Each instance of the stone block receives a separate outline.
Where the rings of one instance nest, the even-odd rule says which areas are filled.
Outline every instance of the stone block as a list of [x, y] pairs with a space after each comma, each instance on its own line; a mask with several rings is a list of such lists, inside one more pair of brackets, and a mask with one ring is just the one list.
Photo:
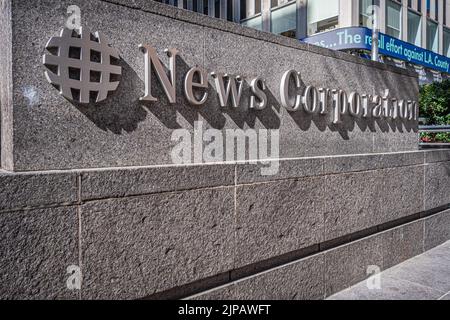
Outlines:
[[12, 108], [13, 104], [12, 89], [13, 85], [12, 74], [12, 29], [11, 6], [11, 0], [5, 0], [0, 3], [0, 39], [2, 39], [2, 47], [0, 51], [0, 127], [0, 168], [11, 170], [13, 166], [13, 128], [12, 124], [13, 116]]
[[258, 162], [238, 163], [236, 166], [236, 174], [237, 184], [246, 184], [258, 182], [292, 179], [296, 179], [305, 177], [321, 175], [323, 171], [323, 164], [324, 160], [320, 157], [314, 158], [284, 159], [273, 160], [262, 163]]
[[384, 232], [380, 234], [383, 246], [383, 266], [385, 270], [424, 252], [424, 220], [418, 220]]
[[236, 299], [241, 300], [315, 300], [324, 298], [324, 256], [321, 254], [306, 258], [240, 281], [235, 284]]
[[66, 271], [69, 266], [79, 266], [78, 241], [78, 219], [76, 207], [59, 207], [55, 208], [12, 212], [0, 214], [0, 226], [2, 231], [0, 235], [0, 274], [0, 299], [78, 299], [80, 290], [68, 290], [67, 281], [71, 275]]
[[450, 210], [446, 210], [424, 219], [424, 244], [425, 250], [429, 250], [449, 240], [450, 240]]
[[383, 270], [382, 238], [378, 236], [371, 236], [325, 252], [325, 292], [327, 297], [357, 283], [367, 278], [373, 274], [367, 271], [372, 271], [372, 267]]
[[323, 181], [323, 177], [316, 177], [249, 185], [238, 186], [236, 192], [236, 249], [235, 268], [237, 268], [317, 244], [322, 241], [323, 219], [323, 206], [321, 198]]
[[129, 196], [155, 193], [160, 192], [213, 187], [234, 185], [235, 168], [234, 164], [211, 164], [213, 165], [190, 166], [170, 166], [138, 168], [127, 168], [104, 170], [92, 170], [81, 172], [82, 181], [81, 196], [83, 200], [113, 197], [124, 197]]
[[90, 202], [82, 206], [82, 255], [84, 270], [84, 279], [82, 297], [88, 299], [130, 299], [143, 298], [163, 291], [222, 273], [232, 269], [234, 252], [233, 207], [233, 188], [216, 188], [216, 189], [166, 193], [121, 199], [113, 199]]
[[411, 166], [379, 170], [340, 174], [326, 176], [325, 195], [326, 208], [325, 221], [325, 240], [329, 240], [367, 229], [376, 226], [410, 215], [421, 212], [423, 207], [423, 166]]
[[425, 156], [425, 163], [445, 162], [450, 161], [450, 150], [444, 150], [426, 150], [428, 151], [424, 152]]
[[324, 256], [319, 254], [278, 267], [232, 283], [193, 297], [192, 298], [196, 300], [315, 300], [324, 298], [324, 276]]
[[76, 203], [78, 200], [78, 193], [77, 174], [68, 172], [60, 173], [23, 173], [19, 174], [2, 172], [0, 170], [0, 190], [2, 190], [0, 198], [0, 211], [4, 211], [16, 209], [27, 208], [40, 207], [58, 204], [65, 204]]
[[424, 192], [425, 202], [425, 210], [429, 210], [450, 204], [450, 161], [445, 161], [447, 162], [432, 163], [425, 165], [425, 188]]
[[424, 162], [424, 153], [419, 151], [414, 151], [410, 152], [406, 152], [374, 154], [336, 156], [324, 157], [324, 174], [339, 173], [373, 170], [384, 169], [390, 168], [423, 164]]

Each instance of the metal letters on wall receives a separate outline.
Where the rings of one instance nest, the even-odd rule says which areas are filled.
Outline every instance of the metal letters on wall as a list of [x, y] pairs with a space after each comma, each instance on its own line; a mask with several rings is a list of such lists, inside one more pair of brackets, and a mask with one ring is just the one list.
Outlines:
[[[117, 89], [119, 81], [112, 76], [121, 76], [121, 68], [118, 64], [119, 53], [108, 45], [100, 33], [93, 35], [86, 29], [81, 29], [80, 33], [67, 29], [63, 29], [60, 37], [52, 37], [45, 47], [52, 53], [44, 55], [43, 62], [49, 69], [45, 73], [49, 82], [59, 88], [61, 94], [70, 100], [82, 103], [99, 102], [107, 98], [108, 93]], [[416, 121], [418, 117], [418, 102], [390, 96], [389, 89], [385, 89], [383, 94], [376, 95], [354, 92], [348, 93], [337, 88], [317, 88], [310, 85], [303, 88], [300, 72], [291, 68], [282, 74], [279, 88], [280, 104], [290, 112], [303, 111], [308, 114], [332, 114], [332, 122], [336, 124], [341, 122], [343, 116], [347, 114], [355, 118], [364, 117], [399, 119]], [[176, 90], [176, 58], [180, 51], [174, 48], [165, 50], [169, 58], [168, 73], [158, 56], [155, 48], [148, 44], [138, 45], [144, 56], [145, 93], [139, 100], [154, 102], [159, 99], [152, 95], [152, 73], [153, 71], [170, 103], [177, 103]], [[210, 74], [217, 92], [221, 107], [240, 108], [244, 80], [244, 76], [212, 72]], [[195, 65], [186, 73], [182, 84], [185, 98], [193, 106], [199, 107], [207, 101], [209, 84], [207, 71]], [[248, 109], [253, 110], [262, 110], [267, 107], [266, 80], [259, 76], [249, 80], [251, 95]]]
[[79, 33], [77, 31], [64, 28], [59, 37], [51, 37], [47, 44], [46, 48], [50, 53], [43, 56], [43, 63], [47, 68], [45, 75], [48, 81], [53, 85], [59, 89], [61, 95], [70, 100], [81, 103], [98, 102], [105, 100], [109, 92], [117, 90], [122, 69], [118, 64], [119, 58], [119, 52], [108, 45], [104, 37], [98, 31], [94, 35], [87, 29], [82, 27]]

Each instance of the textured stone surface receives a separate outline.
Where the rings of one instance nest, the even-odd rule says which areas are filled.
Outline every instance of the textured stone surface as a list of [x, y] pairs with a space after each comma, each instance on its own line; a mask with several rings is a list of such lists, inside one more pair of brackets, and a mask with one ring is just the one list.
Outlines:
[[252, 299], [257, 300], [301, 300], [324, 299], [324, 256], [320, 254], [315, 256], [304, 259], [264, 273], [235, 284], [236, 296], [237, 299], [248, 300]]
[[382, 193], [380, 201], [381, 205], [381, 211], [377, 222], [380, 224], [406, 217], [423, 211], [424, 196], [423, 194], [424, 172], [424, 166], [421, 165], [417, 166], [394, 168], [378, 171], [383, 177]]
[[219, 299], [232, 300], [311, 300], [324, 298], [324, 276], [324, 258], [323, 254], [319, 254], [273, 269], [219, 288], [194, 297], [193, 298], [197, 300], [215, 300]]
[[[256, 162], [244, 163], [246, 164], [239, 163], [236, 167], [236, 178], [237, 184], [242, 184], [258, 182], [300, 178], [310, 176], [314, 176], [322, 174], [323, 170], [323, 165], [324, 159], [320, 157], [315, 158], [291, 159], [285, 159], [273, 160], [262, 163]], [[272, 173], [266, 175], [263, 173]]]
[[82, 188], [81, 195], [82, 199], [96, 199], [112, 197], [122, 197], [168, 191], [234, 185], [235, 167], [233, 164], [221, 165], [213, 165], [189, 166], [174, 166], [139, 168], [125, 168], [113, 170], [94, 170], [86, 171], [81, 174], [82, 178]]
[[450, 161], [450, 150], [430, 150], [426, 152], [425, 153], [425, 163], [429, 163], [440, 162]]
[[11, 0], [5, 0], [0, 2], [0, 39], [2, 39], [2, 45], [0, 49], [0, 134], [0, 167], [6, 169], [11, 169], [13, 166], [13, 143], [12, 139], [13, 133], [13, 122], [12, 112], [13, 108], [12, 85], [12, 37], [11, 4]]
[[305, 178], [297, 180], [291, 180], [242, 186], [237, 186], [236, 197], [236, 256], [235, 267], [239, 267], [316, 244], [322, 240], [323, 220], [323, 207], [320, 199], [323, 182], [323, 178]]
[[[193, 121], [201, 118], [197, 109], [187, 106], [182, 94], [182, 78], [190, 66], [202, 65], [203, 31], [202, 27], [179, 22], [175, 20], [99, 1], [40, 1], [39, 5], [25, 1], [14, 1], [15, 24], [14, 35], [16, 41], [14, 54], [15, 90], [15, 116], [14, 120], [15, 132], [15, 170], [23, 170], [49, 168], [77, 168], [159, 164], [172, 163], [170, 152], [175, 143], [171, 139], [172, 130], [184, 127], [192, 131]], [[78, 5], [81, 10], [84, 24], [93, 31], [100, 30], [112, 46], [119, 50], [122, 60], [122, 78], [118, 90], [103, 103], [85, 106], [74, 105], [59, 96], [57, 91], [46, 80], [43, 73], [45, 69], [41, 63], [44, 47], [49, 37], [59, 34], [67, 16], [66, 12], [69, 5]], [[138, 101], [143, 94], [144, 59], [138, 48], [140, 43], [150, 43], [156, 48], [164, 64], [168, 65], [168, 59], [163, 54], [163, 49], [175, 47], [181, 51], [181, 57], [177, 62], [177, 104], [169, 106], [161, 87], [154, 82], [153, 94], [161, 99], [157, 103], [143, 104]], [[24, 95], [26, 89], [35, 91], [35, 100], [29, 101]], [[35, 17], [39, 17], [40, 24], [34, 23]], [[39, 70], [30, 75], [29, 70]], [[31, 47], [28, 39], [34, 39]]]
[[432, 163], [425, 166], [425, 188], [424, 192], [425, 202], [425, 210], [431, 209], [450, 204], [450, 161], [445, 161], [447, 162]]
[[83, 298], [141, 298], [174, 287], [218, 274], [231, 269], [233, 264], [234, 231], [233, 226], [233, 188], [160, 194], [122, 199], [95, 201], [82, 206], [82, 256], [84, 269]]
[[[250, 112], [244, 109], [236, 110], [231, 110], [226, 114], [238, 125], [245, 125], [275, 129], [280, 129], [280, 153], [282, 157], [323, 155], [325, 149], [327, 154], [369, 153], [374, 150], [374, 137], [379, 135], [389, 137], [392, 130], [388, 124], [372, 122], [363, 120], [356, 122], [347, 117], [340, 126], [333, 126], [329, 124], [329, 116], [309, 116], [302, 112], [288, 112], [279, 106], [279, 84], [283, 70], [295, 69], [301, 72], [303, 83], [330, 88], [339, 87], [349, 92], [353, 90], [364, 91], [376, 91], [385, 86], [392, 87], [396, 90], [393, 94], [412, 95], [416, 86], [411, 82], [412, 89], [400, 88], [393, 77], [370, 70], [366, 70], [370, 77], [360, 76], [362, 66], [290, 48], [276, 47], [272, 44], [254, 39], [247, 39], [220, 31], [213, 31], [206, 33], [205, 67], [223, 72], [244, 74], [249, 82], [253, 76], [262, 75], [267, 79], [266, 84], [270, 93], [269, 98], [269, 108], [260, 113]], [[410, 135], [409, 141], [403, 140], [397, 144], [399, 148], [416, 149], [416, 141], [411, 145], [411, 136], [417, 137], [413, 132], [408, 133], [405, 128], [403, 134], [398, 136], [403, 139], [402, 135]], [[291, 59], [279, 59], [280, 54]], [[220, 47], [214, 46], [215, 43], [223, 43]], [[376, 149], [382, 151], [384, 146], [380, 146]], [[370, 81], [361, 81], [361, 79], [370, 79]], [[253, 59], [246, 59], [249, 55]], [[344, 68], [346, 73], [341, 73]], [[215, 103], [211, 100], [209, 104]], [[394, 148], [388, 146], [389, 150]]]
[[78, 199], [77, 175], [74, 173], [26, 173], [22, 174], [6, 173], [0, 171], [0, 188], [1, 192], [0, 201], [0, 211], [6, 210], [45, 206], [59, 204], [75, 203]]
[[371, 276], [367, 272], [369, 266], [376, 266], [383, 270], [382, 237], [378, 236], [372, 236], [325, 252], [325, 292], [327, 297], [365, 279]]
[[0, 238], [0, 279], [1, 283], [0, 290], [0, 299], [76, 299], [80, 293], [76, 290], [71, 291], [67, 288], [66, 282], [69, 277], [67, 267], [71, 265], [79, 265], [78, 248], [78, 219], [75, 207], [61, 207], [49, 209], [24, 211], [0, 214], [0, 225], [1, 229]]
[[325, 241], [362, 230], [423, 211], [423, 166], [409, 166], [379, 170], [326, 176], [325, 197], [322, 201], [326, 201], [325, 226]]
[[450, 240], [450, 209], [427, 218], [424, 221], [424, 244], [425, 250], [429, 250], [449, 240]]
[[411, 152], [404, 152], [392, 153], [376, 154], [354, 155], [324, 157], [324, 174], [337, 173], [341, 173], [357, 171], [363, 171], [389, 168], [422, 164], [424, 163], [424, 152], [418, 151]]
[[[257, 31], [238, 25], [143, 0], [135, 1], [40, 1], [38, 6], [35, 2], [20, 0], [13, 3], [13, 25], [14, 119], [9, 127], [14, 129], [14, 148], [11, 152], [15, 170], [29, 170], [148, 165], [173, 163], [170, 154], [175, 142], [170, 140], [174, 129], [185, 128], [192, 133], [194, 121], [201, 120], [205, 128], [226, 129], [280, 129], [280, 156], [294, 157], [410, 150], [417, 149], [417, 135], [408, 124], [347, 119], [339, 126], [330, 126], [324, 116], [309, 117], [301, 112], [290, 113], [279, 107], [279, 84], [283, 71], [294, 68], [301, 72], [303, 83], [313, 85], [374, 94], [390, 87], [392, 96], [405, 99], [417, 99], [418, 86], [416, 77], [406, 71], [367, 61], [349, 55], [302, 44], [296, 40]], [[67, 17], [66, 12], [67, 6], [76, 4], [81, 8], [83, 23], [93, 31], [102, 31], [112, 45], [119, 50], [122, 58], [123, 76], [118, 90], [107, 100], [95, 106], [74, 105], [60, 97], [55, 89], [45, 81], [41, 61], [48, 38], [59, 33]], [[182, 93], [182, 82], [185, 72], [192, 66], [204, 66], [207, 70], [242, 74], [247, 82], [257, 75], [266, 77], [270, 106], [263, 111], [248, 111], [249, 92], [247, 83], [240, 109], [218, 107], [217, 94], [210, 85], [210, 98], [205, 106], [197, 108], [188, 105]], [[153, 94], [161, 99], [156, 103], [143, 104], [138, 101], [143, 92], [143, 58], [137, 47], [141, 43], [150, 43], [155, 47], [167, 67], [168, 59], [163, 56], [163, 49], [174, 46], [180, 50], [180, 57], [177, 61], [177, 103], [169, 106], [160, 85], [154, 80]]]
[[382, 237], [383, 253], [383, 266], [385, 270], [413, 257], [424, 252], [424, 220], [419, 220], [384, 232], [379, 236]]

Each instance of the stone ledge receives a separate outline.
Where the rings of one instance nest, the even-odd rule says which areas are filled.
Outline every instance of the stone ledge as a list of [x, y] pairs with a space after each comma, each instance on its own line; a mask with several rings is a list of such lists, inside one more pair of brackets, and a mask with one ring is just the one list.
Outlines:
[[424, 152], [425, 158], [425, 163], [429, 163], [442, 162], [450, 161], [450, 149], [442, 150], [429, 150], [426, 152]]
[[0, 197], [0, 211], [7, 211], [21, 209], [27, 209], [54, 205], [73, 204], [78, 202], [78, 189], [77, 174], [73, 172], [68, 171], [66, 172], [45, 172], [37, 173], [32, 172], [24, 173], [18, 173], [0, 172], [0, 190], [2, 190]]
[[[0, 211], [3, 211], [68, 204], [98, 199], [116, 198], [175, 191], [210, 188], [225, 186], [239, 186], [263, 183], [273, 183], [278, 181], [295, 180], [307, 177], [322, 176], [339, 176], [345, 174], [370, 172], [389, 169], [395, 172], [403, 168], [423, 165], [425, 158], [426, 180], [426, 190], [436, 189], [446, 198], [445, 187], [448, 180], [445, 175], [445, 167], [450, 157], [450, 153], [446, 151], [414, 151], [408, 152], [317, 157], [279, 160], [278, 174], [267, 176], [261, 175], [261, 169], [270, 165], [253, 162], [236, 162], [179, 166], [172, 165], [164, 166], [123, 167], [94, 169], [26, 172], [11, 172], [0, 170], [0, 184], [4, 191], [0, 197]], [[426, 210], [439, 207], [442, 203], [433, 204], [438, 200], [431, 200], [432, 195], [426, 195]], [[442, 199], [443, 203], [448, 203], [450, 199]], [[76, 176], [80, 176], [80, 187]], [[435, 184], [439, 180], [441, 184]]]
[[207, 188], [234, 185], [234, 177], [235, 173], [234, 164], [217, 164], [213, 165], [173, 166], [140, 168], [125, 168], [109, 170], [81, 171], [81, 200], [87, 200], [117, 197], [123, 197], [163, 192]]

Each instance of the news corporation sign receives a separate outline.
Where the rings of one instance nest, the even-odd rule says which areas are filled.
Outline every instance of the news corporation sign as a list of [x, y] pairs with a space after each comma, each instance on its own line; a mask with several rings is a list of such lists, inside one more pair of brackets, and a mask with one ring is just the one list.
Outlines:
[[[93, 34], [84, 27], [77, 31], [64, 28], [58, 36], [50, 38], [46, 46], [47, 52], [43, 57], [43, 63], [46, 67], [45, 75], [47, 79], [66, 99], [79, 104], [95, 104], [107, 99], [108, 94], [116, 90], [119, 84], [122, 71], [119, 52], [108, 44], [104, 36], [98, 32]], [[296, 112], [302, 110], [308, 114], [326, 115], [331, 113], [334, 125], [340, 123], [345, 115], [360, 118], [402, 119], [406, 121], [415, 121], [418, 117], [418, 102], [390, 96], [389, 89], [381, 88], [383, 93], [374, 95], [362, 92], [347, 92], [338, 88], [328, 88], [302, 85], [300, 73], [295, 69], [283, 71], [279, 85], [280, 104], [290, 112]], [[222, 108], [240, 108], [245, 79], [249, 82], [250, 98], [248, 108], [254, 112], [265, 109], [268, 105], [265, 78], [258, 76], [247, 80], [244, 75], [234, 75], [205, 70], [197, 66], [191, 67], [184, 76], [184, 81], [180, 85], [176, 80], [176, 57], [181, 54], [177, 49], [172, 48], [165, 51], [169, 59], [169, 69], [167, 73], [153, 46], [149, 44], [140, 44], [139, 47], [143, 57], [145, 66], [145, 92], [140, 101], [155, 102], [159, 99], [152, 94], [151, 72], [154, 72], [170, 104], [176, 104], [176, 86], [182, 85], [185, 98], [194, 108], [201, 108], [209, 97], [208, 89], [210, 78], [214, 85]]]

